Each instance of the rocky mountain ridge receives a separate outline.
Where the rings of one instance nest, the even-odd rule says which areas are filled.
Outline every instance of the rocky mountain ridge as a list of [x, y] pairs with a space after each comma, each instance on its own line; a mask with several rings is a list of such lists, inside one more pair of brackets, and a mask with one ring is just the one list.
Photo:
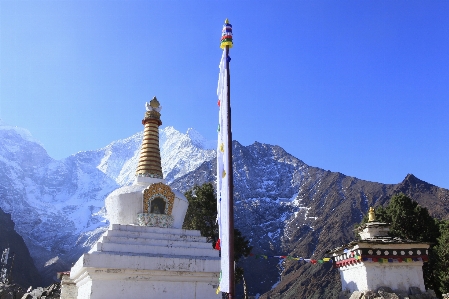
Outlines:
[[[40, 143], [33, 139], [30, 133], [25, 129], [9, 126], [2, 122], [0, 128], [0, 208], [10, 214], [16, 226], [16, 230], [23, 238], [28, 247], [37, 267], [44, 278], [43, 283], [48, 284], [52, 282], [57, 271], [66, 271], [80, 255], [88, 250], [105, 230], [108, 224], [104, 214], [104, 200], [109, 193], [123, 185], [128, 185], [133, 182], [142, 138], [141, 132], [123, 140], [116, 141], [99, 150], [80, 152], [61, 160], [55, 160], [50, 157]], [[170, 127], [160, 130], [162, 162], [164, 174], [168, 182], [194, 169], [203, 162], [215, 158], [215, 152], [209, 149], [206, 141], [192, 128], [185, 135]]]
[[[255, 254], [293, 256], [318, 259], [323, 257], [327, 250], [349, 242], [354, 239], [353, 229], [355, 224], [360, 223], [370, 206], [386, 205], [393, 194], [404, 193], [428, 208], [433, 217], [449, 218], [449, 190], [426, 183], [409, 173], [400, 184], [384, 184], [365, 181], [356, 178], [310, 166], [287, 153], [281, 147], [257, 143], [245, 147], [234, 140], [233, 144], [235, 219], [235, 224], [249, 240]], [[340, 286], [338, 271], [325, 264], [321, 266], [300, 263], [296, 261], [273, 259], [257, 259], [250, 257], [242, 262], [246, 273], [249, 292], [253, 295], [267, 293], [263, 298], [338, 298], [338, 293], [326, 293], [326, 290], [338, 290]], [[192, 172], [174, 181], [172, 186], [181, 190], [188, 189], [193, 185], [213, 180], [216, 169], [214, 163], [208, 161]], [[274, 294], [282, 294], [282, 297], [270, 297]], [[285, 295], [290, 291], [291, 295]]]
[[[251, 242], [254, 253], [270, 255], [293, 255], [305, 257], [321, 257], [326, 250], [348, 242], [353, 238], [352, 227], [359, 222], [370, 206], [384, 205], [397, 192], [405, 193], [427, 207], [434, 216], [445, 219], [449, 214], [449, 191], [429, 184], [409, 175], [400, 184], [385, 184], [369, 182], [307, 165], [278, 146], [256, 143], [245, 147], [234, 140], [233, 153], [235, 198], [235, 224]], [[39, 270], [47, 279], [47, 286], [56, 271], [67, 270], [74, 261], [94, 244], [107, 225], [104, 215], [104, 199], [108, 193], [121, 186], [132, 184], [142, 135], [138, 133], [126, 139], [116, 141], [97, 151], [81, 152], [59, 161], [51, 159], [40, 145], [29, 138], [24, 138], [13, 128], [0, 126], [0, 198], [0, 207], [11, 214], [18, 232], [23, 236]], [[257, 259], [250, 257], [242, 261], [246, 274], [250, 295], [267, 293], [267, 299], [282, 293], [285, 298], [337, 298], [338, 293], [327, 294], [326, 290], [338, 289], [339, 281], [337, 272], [326, 265], [320, 267], [273, 259]], [[160, 131], [161, 156], [164, 175], [172, 187], [184, 192], [196, 184], [215, 181], [215, 151], [208, 149], [207, 143], [197, 132], [190, 130], [184, 135], [170, 126]]]
[[13, 221], [11, 220], [11, 216], [0, 209], [0, 255], [7, 249], [9, 254], [0, 264], [0, 269], [6, 269], [6, 278], [8, 281], [12, 281], [20, 285], [27, 286], [38, 286], [41, 282], [41, 278], [30, 255], [29, 251], [22, 238], [15, 230]]

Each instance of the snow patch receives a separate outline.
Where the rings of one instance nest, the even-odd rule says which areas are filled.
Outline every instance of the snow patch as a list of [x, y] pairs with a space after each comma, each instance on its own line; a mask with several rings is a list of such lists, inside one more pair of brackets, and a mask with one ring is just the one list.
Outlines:
[[44, 266], [45, 267], [49, 266], [58, 262], [59, 258], [58, 256], [55, 257], [47, 261]]

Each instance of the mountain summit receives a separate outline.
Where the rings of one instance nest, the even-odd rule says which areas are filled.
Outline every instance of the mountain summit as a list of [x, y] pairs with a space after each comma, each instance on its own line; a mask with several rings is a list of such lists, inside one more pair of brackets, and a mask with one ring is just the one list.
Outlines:
[[[354, 238], [352, 230], [355, 223], [359, 222], [371, 206], [385, 205], [394, 193], [404, 193], [428, 208], [433, 216], [446, 219], [449, 214], [449, 191], [422, 181], [410, 174], [399, 184], [384, 184], [371, 182], [310, 166], [288, 153], [279, 146], [257, 143], [245, 147], [234, 140], [233, 152], [235, 215], [235, 225], [249, 240], [255, 254], [301, 256], [305, 258], [321, 258], [327, 250], [348, 242]], [[0, 208], [11, 215], [16, 230], [23, 238], [39, 271], [47, 279], [43, 282], [49, 285], [55, 272], [65, 270], [95, 243], [108, 225], [104, 217], [104, 199], [112, 191], [133, 182], [142, 140], [142, 132], [128, 138], [116, 141], [98, 150], [81, 152], [58, 161], [49, 157], [43, 147], [20, 129], [2, 125], [0, 131]], [[283, 294], [284, 298], [333, 297], [325, 292], [340, 287], [337, 273], [330, 268], [306, 265], [291, 261], [280, 261], [274, 258], [263, 260], [252, 257], [242, 261], [250, 294]], [[190, 129], [184, 134], [171, 127], [166, 127], [159, 132], [163, 175], [172, 188], [183, 192], [197, 184], [214, 181], [216, 173], [215, 152], [198, 132]], [[287, 290], [295, 295], [287, 297]]]
[[[43, 281], [49, 283], [56, 272], [67, 270], [72, 262], [93, 245], [104, 231], [107, 225], [104, 215], [104, 199], [111, 192], [121, 186], [130, 185], [134, 180], [142, 139], [142, 131], [126, 139], [116, 141], [100, 149], [92, 151], [82, 151], [61, 160], [53, 160], [38, 142], [34, 140], [27, 130], [2, 124], [0, 128], [0, 208], [10, 214], [18, 232], [24, 239], [39, 271], [48, 279]], [[204, 162], [214, 158], [216, 152], [205, 148], [205, 139], [193, 129], [184, 135], [170, 126], [160, 131], [163, 174], [167, 182], [189, 173]], [[195, 136], [194, 141], [189, 136]]]

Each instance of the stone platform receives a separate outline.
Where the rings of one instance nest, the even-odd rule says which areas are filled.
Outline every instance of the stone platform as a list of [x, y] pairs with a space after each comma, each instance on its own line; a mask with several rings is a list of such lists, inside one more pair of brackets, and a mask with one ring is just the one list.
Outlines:
[[218, 285], [220, 266], [219, 252], [213, 249], [211, 243], [206, 243], [206, 238], [201, 236], [199, 231], [176, 229], [113, 224], [89, 253], [83, 255], [71, 269], [70, 277], [76, 283], [78, 291], [77, 299], [152, 298], [168, 299], [177, 298], [191, 299], [196, 298], [217, 298], [221, 296], [214, 293]]

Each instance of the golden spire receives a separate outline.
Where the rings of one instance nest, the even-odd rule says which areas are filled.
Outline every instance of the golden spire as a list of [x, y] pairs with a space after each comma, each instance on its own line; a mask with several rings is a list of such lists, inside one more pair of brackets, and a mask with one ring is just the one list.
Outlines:
[[369, 220], [368, 218], [368, 222], [374, 222], [375, 220], [375, 215], [374, 208], [372, 207], [370, 207], [368, 214]]
[[229, 24], [229, 21], [226, 17], [225, 24]]
[[156, 97], [155, 97], [148, 103], [146, 103], [146, 110], [145, 116], [141, 123], [144, 125], [144, 133], [141, 150], [138, 166], [136, 172], [137, 176], [163, 179], [159, 145], [159, 132], [158, 127], [163, 124], [160, 119], [160, 112], [162, 108]]

